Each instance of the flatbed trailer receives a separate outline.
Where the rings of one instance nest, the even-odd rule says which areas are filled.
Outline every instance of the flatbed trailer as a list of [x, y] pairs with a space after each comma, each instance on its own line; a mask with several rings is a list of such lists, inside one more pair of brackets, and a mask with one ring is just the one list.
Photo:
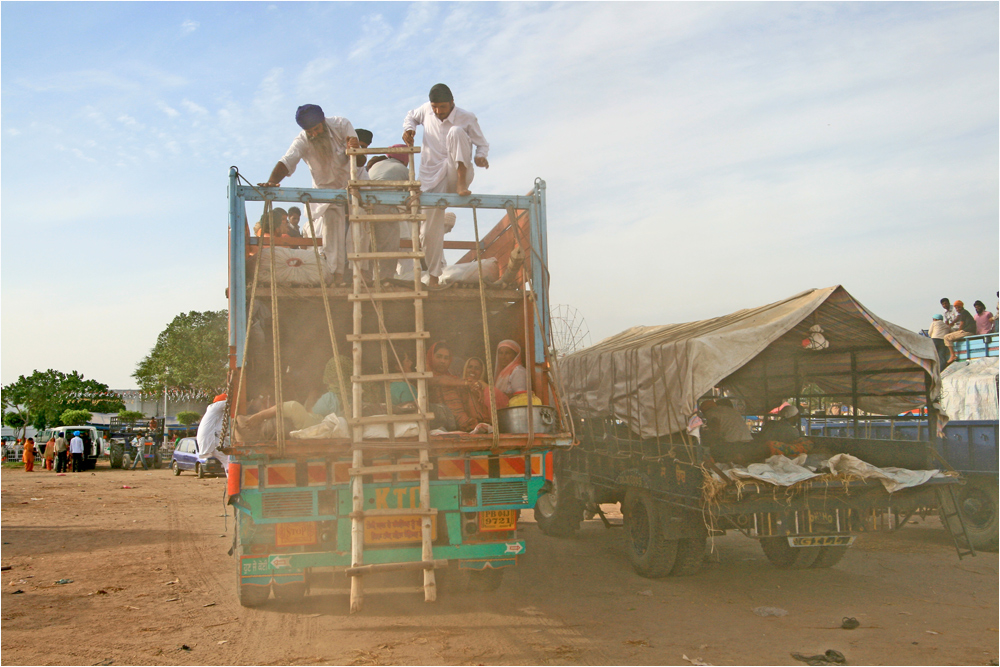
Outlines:
[[[539, 178], [528, 195], [459, 195], [421, 193], [411, 166], [410, 181], [381, 189], [352, 180], [347, 190], [255, 187], [230, 170], [230, 378], [229, 413], [222, 428], [229, 436], [229, 494], [238, 519], [235, 545], [237, 588], [242, 605], [262, 605], [273, 591], [276, 598], [295, 599], [318, 587], [351, 590], [351, 611], [362, 608], [361, 577], [397, 569], [423, 572], [423, 584], [405, 588], [434, 601], [438, 588], [494, 590], [527, 547], [518, 532], [519, 510], [531, 507], [545, 480], [550, 451], [573, 446], [570, 423], [558, 393], [549, 320], [545, 185]], [[277, 256], [308, 261], [318, 249], [319, 240], [250, 238], [246, 207], [248, 201], [294, 202], [303, 208], [306, 229], [312, 203], [346, 207], [352, 234], [370, 219], [373, 206], [410, 207], [399, 219], [410, 223], [412, 234], [402, 242], [398, 258], [414, 261], [415, 274], [408, 286], [368, 285], [355, 270], [353, 286], [327, 286], [320, 271], [311, 283], [282, 284], [279, 278], [259, 279], [258, 268]], [[499, 340], [514, 339], [521, 344], [530, 390], [544, 406], [529, 410], [525, 433], [431, 433], [420, 416], [428, 412], [424, 382], [430, 375], [424, 364], [425, 343], [446, 338], [457, 357], [490, 357]], [[314, 370], [345, 356], [339, 394], [349, 409], [342, 419], [348, 430], [337, 436], [244, 441], [233, 423], [248, 412], [249, 397], [293, 390], [260, 368], [294, 366]], [[460, 263], [476, 262], [478, 279], [437, 292], [420, 287], [422, 249], [417, 231], [423, 206], [470, 209], [473, 215], [475, 240], [445, 241], [445, 249], [467, 250]], [[417, 387], [418, 415], [393, 414], [387, 384], [404, 376]], [[415, 346], [416, 369], [408, 375], [388, 366], [402, 340]], [[259, 327], [256, 344], [248, 333], [261, 302], [270, 307], [271, 326]], [[479, 216], [494, 210], [504, 213], [497, 225], [480, 239]], [[496, 260], [501, 281], [484, 280], [479, 265]], [[415, 435], [398, 435], [396, 424], [415, 419]], [[366, 428], [381, 423], [388, 429], [382, 437], [371, 437]], [[360, 149], [356, 154], [387, 152], [383, 149]], [[357, 253], [348, 257], [356, 267], [361, 260]], [[386, 404], [376, 405], [384, 387]], [[377, 387], [370, 394], [363, 383]]]

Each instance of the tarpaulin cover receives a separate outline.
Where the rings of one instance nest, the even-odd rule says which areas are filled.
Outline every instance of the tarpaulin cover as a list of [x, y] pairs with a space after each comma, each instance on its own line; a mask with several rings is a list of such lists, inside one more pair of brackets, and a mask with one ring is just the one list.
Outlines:
[[[762, 414], [797, 393], [795, 374], [830, 394], [838, 394], [838, 400], [848, 403], [856, 390], [859, 409], [878, 414], [894, 414], [925, 405], [927, 392], [935, 402], [939, 393], [938, 357], [932, 340], [878, 318], [860, 304], [841, 286], [810, 290], [778, 302], [713, 319], [681, 324], [633, 327], [563, 359], [560, 363], [566, 393], [576, 418], [617, 418], [643, 438], [662, 436], [685, 429], [701, 397], [718, 385], [743, 398], [748, 413]], [[830, 347], [820, 350], [805, 350], [803, 342], [818, 323]]]
[[948, 366], [941, 374], [941, 410], [952, 420], [998, 420], [998, 379], [1000, 364], [996, 356], [965, 361], [957, 361]]

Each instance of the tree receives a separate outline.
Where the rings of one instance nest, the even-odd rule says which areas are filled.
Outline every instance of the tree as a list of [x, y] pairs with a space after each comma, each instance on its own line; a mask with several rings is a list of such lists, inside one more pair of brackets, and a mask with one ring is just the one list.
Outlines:
[[87, 410], [66, 409], [60, 416], [60, 421], [62, 425], [83, 425], [88, 423], [92, 417], [92, 413]]
[[182, 425], [186, 426], [190, 426], [200, 421], [201, 417], [200, 413], [189, 411], [182, 411], [177, 413], [176, 417], [178, 422]]
[[28, 424], [23, 413], [16, 411], [11, 411], [3, 413], [3, 425], [7, 426], [15, 430], [15, 437], [19, 438], [23, 437], [23, 432]]
[[110, 391], [106, 384], [86, 379], [76, 371], [68, 374], [49, 369], [43, 372], [36, 370], [29, 376], [20, 376], [17, 381], [2, 388], [2, 400], [4, 413], [13, 412], [21, 415], [26, 425], [31, 425], [40, 430], [52, 425], [58, 425], [61, 415], [67, 410], [86, 410], [90, 412], [114, 412], [124, 407], [122, 397]]
[[225, 388], [228, 366], [228, 315], [226, 310], [201, 312], [195, 311], [178, 315], [158, 336], [156, 344], [149, 354], [139, 362], [133, 375], [144, 392], [161, 393], [165, 388], [192, 392], [202, 397], [217, 394]]
[[142, 412], [122, 409], [118, 412], [118, 416], [121, 423], [126, 423], [131, 424], [146, 418]]

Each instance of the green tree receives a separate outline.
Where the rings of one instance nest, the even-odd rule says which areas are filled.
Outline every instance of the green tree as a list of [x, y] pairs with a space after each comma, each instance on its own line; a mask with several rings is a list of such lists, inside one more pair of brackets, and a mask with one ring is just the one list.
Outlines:
[[124, 423], [133, 423], [145, 419], [143, 412], [122, 409], [118, 413], [119, 420]]
[[218, 393], [225, 388], [228, 365], [228, 315], [226, 310], [201, 312], [195, 311], [178, 315], [158, 336], [156, 344], [149, 354], [139, 362], [133, 375], [143, 392], [158, 393], [166, 388], [191, 391], [201, 396], [210, 396]]
[[19, 438], [23, 436], [23, 432], [28, 424], [23, 413], [18, 411], [10, 411], [3, 414], [2, 424], [15, 430], [15, 437]]
[[186, 426], [190, 426], [200, 421], [201, 417], [200, 413], [189, 411], [182, 411], [177, 413], [176, 417], [178, 422], [182, 425]]
[[25, 423], [40, 430], [58, 423], [62, 414], [67, 410], [85, 410], [91, 412], [115, 412], [125, 406], [121, 397], [111, 391], [106, 384], [87, 379], [76, 371], [67, 374], [49, 369], [43, 372], [36, 370], [29, 376], [22, 375], [15, 382], [5, 386], [0, 390], [4, 413], [13, 412], [21, 415]]
[[68, 409], [60, 415], [60, 421], [62, 425], [83, 425], [88, 423], [92, 417], [92, 413], [86, 410]]

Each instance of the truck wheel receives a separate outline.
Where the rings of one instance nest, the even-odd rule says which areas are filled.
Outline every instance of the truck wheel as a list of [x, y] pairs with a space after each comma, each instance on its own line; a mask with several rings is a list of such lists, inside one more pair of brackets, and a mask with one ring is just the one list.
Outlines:
[[760, 544], [765, 555], [772, 565], [780, 569], [805, 569], [811, 567], [822, 549], [821, 547], [793, 547], [789, 545], [786, 537], [766, 537], [760, 539]]
[[555, 537], [572, 537], [579, 527], [583, 519], [584, 503], [574, 496], [574, 486], [573, 482], [565, 480], [559, 475], [554, 475], [552, 482], [547, 482], [540, 492], [534, 507], [534, 514], [536, 522], [544, 534]]
[[500, 586], [502, 582], [506, 568], [487, 568], [482, 570], [469, 570], [467, 589], [469, 592], [480, 593], [496, 591]]
[[814, 569], [828, 568], [832, 567], [840, 562], [846, 554], [849, 546], [823, 546], [818, 549], [819, 553], [818, 552], [815, 561], [809, 566]]
[[958, 505], [972, 546], [976, 549], [995, 552], [998, 548], [998, 488], [996, 480], [978, 476], [969, 478], [958, 494]]
[[181, 470], [177, 461], [173, 461], [171, 468], [175, 476], [179, 476], [181, 474]]
[[276, 599], [284, 601], [299, 601], [303, 599], [306, 593], [306, 586], [305, 582], [295, 582], [291, 583], [280, 584], [276, 583], [272, 584], [273, 591]]
[[695, 538], [683, 538], [677, 541], [677, 554], [674, 566], [670, 572], [670, 576], [687, 576], [695, 574], [699, 571], [704, 560], [706, 539], [704, 536]]
[[204, 479], [205, 475], [204, 471], [200, 463], [196, 463], [195, 467], [195, 471], [196, 475], [199, 479]]
[[257, 607], [266, 603], [270, 594], [270, 584], [266, 585], [246, 585], [238, 584], [238, 595], [240, 604], [245, 607]]
[[626, 541], [630, 560], [635, 571], [641, 576], [651, 578], [661, 578], [670, 574], [676, 562], [679, 541], [666, 539], [664, 535], [659, 509], [649, 492], [637, 489], [629, 489], [626, 494], [623, 510]]

